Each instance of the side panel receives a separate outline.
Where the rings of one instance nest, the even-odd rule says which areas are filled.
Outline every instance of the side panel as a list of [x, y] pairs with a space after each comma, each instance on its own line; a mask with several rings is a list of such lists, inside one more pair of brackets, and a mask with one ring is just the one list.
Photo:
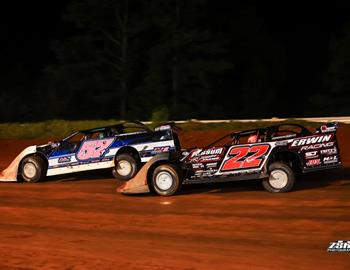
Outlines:
[[130, 144], [126, 141], [114, 141], [114, 138], [107, 138], [100, 140], [92, 140], [84, 141], [76, 152], [72, 151], [70, 153], [62, 152], [63, 154], [57, 151], [48, 159], [49, 166], [47, 172], [47, 176], [57, 175], [76, 172], [91, 170], [113, 168], [114, 166], [114, 158], [118, 151], [120, 149], [125, 146], [130, 146], [136, 149], [139, 153], [141, 158], [141, 162], [147, 162], [154, 156], [161, 153], [174, 152], [175, 148], [174, 141], [172, 140], [139, 143], [135, 144]]
[[110, 161], [102, 162], [100, 162], [85, 164], [79, 164], [70, 166], [58, 167], [52, 167], [47, 170], [47, 176], [51, 176], [65, 174], [90, 170], [103, 169], [112, 168], [114, 165], [114, 160]]
[[336, 132], [327, 132], [323, 133], [317, 133], [310, 136], [293, 139], [288, 145], [289, 150], [297, 153], [300, 157], [302, 161], [302, 170], [305, 171], [319, 170], [334, 167], [340, 166], [341, 162], [339, 150], [336, 137]]
[[218, 174], [223, 173], [221, 174], [226, 174], [234, 172], [234, 171], [252, 169], [261, 170], [267, 159], [266, 158], [269, 154], [271, 150], [271, 144], [258, 144], [255, 145], [232, 146], [229, 150], [219, 170]]
[[237, 176], [248, 179], [264, 176], [264, 171], [263, 169], [273, 148], [277, 145], [274, 141], [269, 143], [248, 144], [229, 146], [231, 147], [214, 147], [207, 149], [198, 149], [194, 150], [185, 165], [187, 166], [189, 173], [186, 178], [186, 183], [204, 181], [208, 182], [213, 181], [217, 181], [219, 177], [224, 178], [229, 178]]
[[49, 157], [48, 161], [48, 165], [47, 176], [50, 176], [63, 174], [84, 171], [89, 170], [109, 168], [114, 166], [114, 155], [110, 155], [111, 146], [115, 140], [114, 136], [109, 138], [88, 140], [81, 142], [77, 142], [75, 147], [73, 147], [69, 144], [63, 144]]

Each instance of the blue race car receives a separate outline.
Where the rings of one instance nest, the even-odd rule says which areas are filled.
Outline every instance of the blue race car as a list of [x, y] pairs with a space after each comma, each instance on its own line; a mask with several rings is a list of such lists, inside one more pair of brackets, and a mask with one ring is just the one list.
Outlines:
[[139, 122], [129, 122], [126, 123], [96, 128], [75, 132], [60, 141], [39, 146], [30, 146], [23, 151], [18, 159], [17, 172], [17, 180], [23, 180], [27, 182], [37, 182], [47, 176], [51, 176], [91, 170], [111, 168], [114, 176], [118, 179], [127, 181], [136, 175], [143, 163], [148, 161], [157, 154], [175, 152], [181, 149], [177, 133], [174, 125], [165, 125], [157, 127], [153, 130]]

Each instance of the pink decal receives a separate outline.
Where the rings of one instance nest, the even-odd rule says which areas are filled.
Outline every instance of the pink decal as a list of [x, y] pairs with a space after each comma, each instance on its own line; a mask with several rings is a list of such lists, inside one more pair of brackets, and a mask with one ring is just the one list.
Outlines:
[[111, 139], [93, 140], [83, 142], [79, 151], [77, 154], [77, 159], [81, 160], [85, 160], [102, 157], [108, 147], [113, 143], [114, 139], [110, 138]]
[[161, 147], [154, 147], [153, 152], [158, 153], [162, 153], [171, 151], [170, 150], [170, 146], [165, 146]]

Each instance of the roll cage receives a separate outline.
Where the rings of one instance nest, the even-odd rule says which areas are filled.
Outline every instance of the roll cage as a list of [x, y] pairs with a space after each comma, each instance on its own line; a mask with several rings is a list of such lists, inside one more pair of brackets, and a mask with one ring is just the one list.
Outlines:
[[100, 127], [84, 130], [77, 131], [69, 135], [63, 139], [61, 140], [64, 141], [68, 141], [79, 134], [81, 134], [82, 137], [91, 135], [95, 133], [99, 133], [104, 137], [112, 137], [118, 135], [127, 133], [127, 130], [131, 129], [136, 130], [138, 131], [136, 132], [141, 132], [150, 133], [154, 131], [142, 123], [138, 121], [130, 121], [132, 122], [127, 122], [119, 124], [102, 127]]
[[292, 138], [299, 137], [307, 136], [312, 134], [308, 129], [303, 126], [299, 124], [279, 124], [263, 128], [259, 128], [242, 131], [238, 132], [234, 132], [227, 134], [211, 143], [204, 148], [209, 148], [216, 145], [220, 142], [225, 146], [242, 144], [247, 143], [247, 138], [252, 135], [256, 135], [258, 139], [257, 138], [257, 142], [265, 142], [281, 140]]

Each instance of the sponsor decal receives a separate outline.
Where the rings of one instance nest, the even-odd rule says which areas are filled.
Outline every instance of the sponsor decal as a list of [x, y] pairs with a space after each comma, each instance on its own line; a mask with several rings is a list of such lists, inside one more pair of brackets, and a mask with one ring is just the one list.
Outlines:
[[296, 136], [296, 134], [286, 134], [288, 135], [284, 135], [273, 137], [272, 140], [276, 140], [285, 139], [292, 138]]
[[320, 150], [321, 155], [334, 155], [338, 153], [337, 149], [336, 148], [336, 147], [333, 148]]
[[277, 146], [284, 146], [288, 145], [288, 140], [283, 140], [285, 141], [278, 141], [274, 144]]
[[248, 169], [233, 171], [230, 172], [229, 176], [236, 176], [234, 177], [238, 176], [247, 175], [252, 175], [258, 173], [260, 174], [261, 173], [261, 169], [257, 168], [255, 169]]
[[350, 241], [348, 240], [339, 240], [331, 242], [330, 242], [329, 246], [327, 250], [329, 252], [350, 252]]
[[71, 157], [70, 156], [68, 157], [61, 157], [58, 159], [58, 163], [63, 163], [70, 162], [71, 161]]
[[306, 151], [318, 149], [331, 147], [334, 146], [335, 142], [329, 142], [327, 143], [323, 143], [311, 145], [301, 147], [300, 150], [301, 151]]
[[214, 147], [216, 148], [212, 148], [204, 150], [199, 152], [200, 151], [194, 151], [191, 156], [192, 157], [204, 156], [215, 155], [221, 155], [223, 153], [223, 149], [225, 148], [221, 147], [218, 147], [220, 148]]
[[311, 166], [316, 166], [321, 164], [321, 160], [319, 159], [312, 159], [310, 160], [309, 160], [306, 162], [306, 166], [310, 167]]
[[217, 162], [212, 162], [214, 163], [208, 163], [206, 164], [207, 168], [210, 168], [217, 167], [218, 163], [217, 165]]
[[170, 152], [170, 146], [163, 146], [161, 147], [154, 147], [152, 152], [157, 153], [163, 153]]
[[198, 162], [196, 163], [205, 162], [210, 162], [217, 161], [221, 159], [224, 152], [224, 148], [222, 147], [214, 147], [212, 148], [203, 150], [201, 149], [197, 149], [193, 151], [190, 155], [189, 160], [192, 162]]
[[290, 147], [300, 147], [302, 146], [314, 144], [328, 142], [332, 139], [333, 135], [334, 134], [330, 134], [328, 135], [319, 135], [315, 136], [307, 137], [300, 139], [295, 139], [292, 143]]
[[204, 167], [205, 166], [201, 163], [194, 163], [196, 164], [192, 164], [192, 168], [195, 169], [203, 169]]
[[322, 133], [328, 132], [332, 132], [336, 131], [336, 127], [335, 126], [331, 126], [323, 125], [320, 127], [320, 129]]
[[305, 154], [305, 158], [308, 159], [313, 158], [317, 158], [318, 156], [318, 151], [313, 151], [311, 152], [306, 152]]
[[210, 176], [216, 172], [217, 172], [217, 169], [213, 168], [211, 168], [207, 169], [204, 173], [205, 175], [203, 176]]
[[338, 156], [334, 155], [336, 156], [327, 156], [323, 158], [323, 162], [324, 164], [337, 163], [338, 161]]
[[190, 159], [194, 157], [199, 155], [199, 153], [203, 150], [201, 149], [194, 149], [196, 150], [192, 150], [189, 154], [189, 157]]
[[203, 157], [199, 159], [201, 160], [199, 161], [204, 162], [218, 161], [222, 158], [220, 156], [209, 156], [207, 157]]

